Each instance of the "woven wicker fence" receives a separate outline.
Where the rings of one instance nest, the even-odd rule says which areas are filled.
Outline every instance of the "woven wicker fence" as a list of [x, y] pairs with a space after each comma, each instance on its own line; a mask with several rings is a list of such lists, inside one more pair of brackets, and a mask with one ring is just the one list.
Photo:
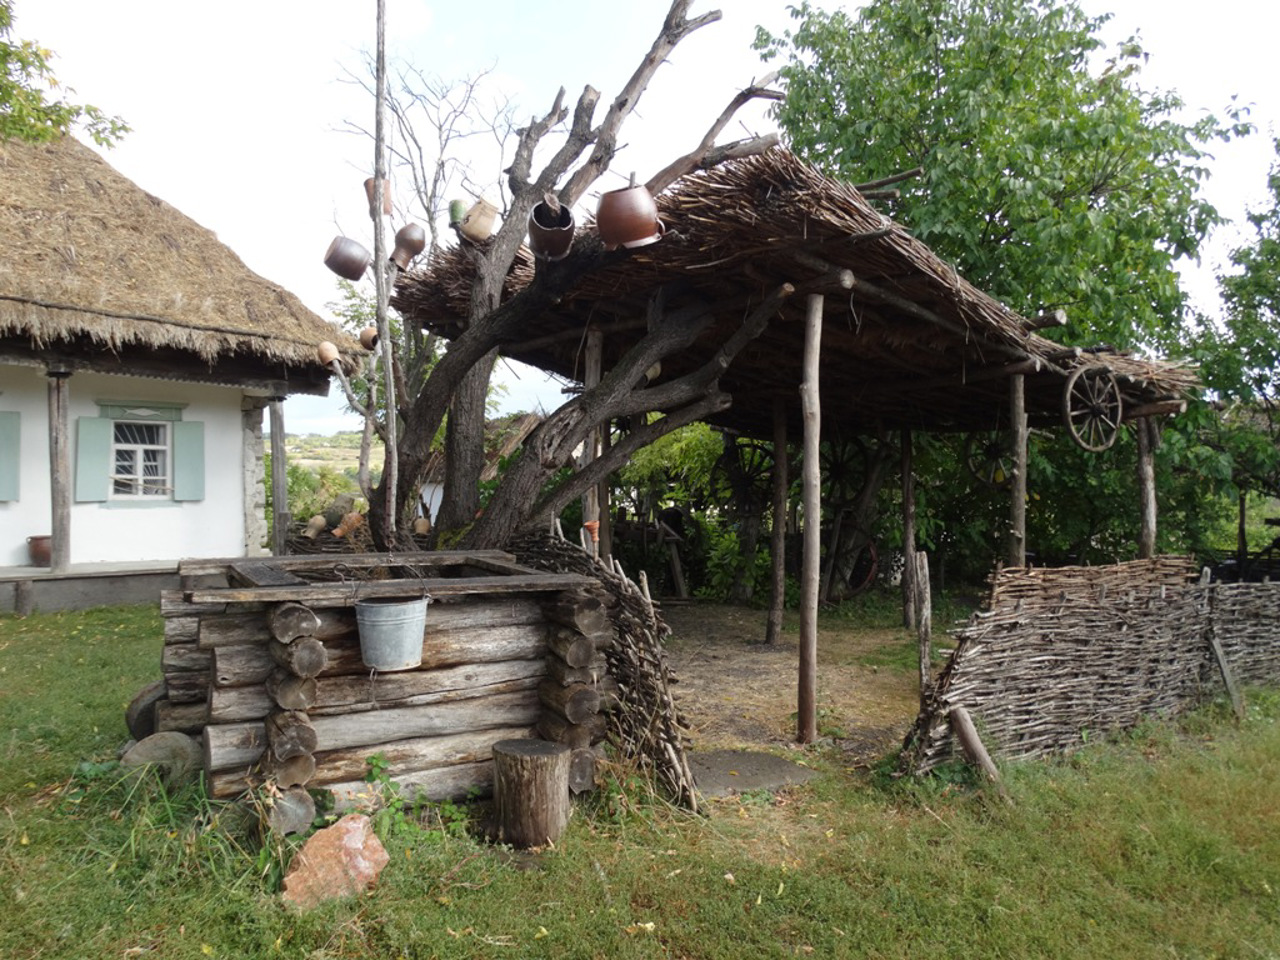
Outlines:
[[1068, 751], [1095, 735], [1132, 726], [1147, 716], [1173, 716], [1223, 689], [1222, 675], [1210, 647], [1210, 637], [1217, 637], [1237, 684], [1280, 684], [1280, 584], [1201, 584], [1189, 559], [1162, 557], [1103, 567], [1008, 569], [994, 575], [990, 605], [956, 632], [957, 648], [937, 681], [905, 744], [900, 769], [921, 774], [958, 756], [949, 721], [950, 710], [961, 705], [975, 718], [988, 751], [1004, 760]]

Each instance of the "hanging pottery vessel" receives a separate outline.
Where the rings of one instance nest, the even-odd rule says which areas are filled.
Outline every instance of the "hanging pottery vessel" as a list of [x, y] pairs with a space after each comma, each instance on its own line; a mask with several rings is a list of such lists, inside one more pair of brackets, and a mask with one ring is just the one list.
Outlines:
[[607, 251], [620, 247], [633, 248], [653, 243], [661, 239], [665, 232], [665, 227], [658, 218], [657, 206], [652, 196], [643, 184], [604, 193], [600, 199], [596, 217], [598, 233]]
[[354, 240], [339, 236], [332, 241], [324, 258], [325, 264], [337, 275], [353, 282], [359, 281], [372, 260], [372, 256], [367, 249]]
[[449, 226], [455, 228], [459, 226], [466, 215], [468, 208], [466, 201], [462, 200], [452, 200], [449, 205]]
[[459, 223], [458, 230], [466, 238], [474, 242], [482, 242], [489, 239], [493, 231], [494, 220], [498, 209], [486, 200], [481, 199], [474, 204]]
[[379, 340], [378, 332], [376, 327], [370, 326], [360, 331], [359, 338], [361, 344], [367, 351], [373, 351], [377, 347]]
[[553, 214], [549, 205], [545, 202], [539, 202], [530, 212], [528, 224], [529, 245], [536, 258], [553, 262], [564, 258], [568, 254], [571, 247], [575, 226], [573, 214], [568, 206], [560, 205], [557, 213]]
[[426, 237], [425, 230], [416, 223], [408, 223], [395, 234], [395, 246], [390, 258], [401, 270], [406, 270], [413, 259], [425, 249], [426, 243]]
[[317, 355], [320, 361], [323, 365], [327, 366], [339, 358], [340, 354], [336, 345], [329, 341], [321, 341], [317, 347]]
[[[368, 202], [371, 217], [375, 216], [375, 194], [376, 178], [369, 178], [364, 181], [364, 186]], [[389, 180], [384, 178], [382, 196], [382, 213], [389, 216], [392, 212], [391, 184]]]

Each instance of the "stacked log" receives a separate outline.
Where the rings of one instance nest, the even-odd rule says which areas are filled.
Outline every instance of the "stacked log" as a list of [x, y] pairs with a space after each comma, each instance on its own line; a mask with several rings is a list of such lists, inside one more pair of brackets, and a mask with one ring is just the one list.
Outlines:
[[537, 726], [538, 733], [545, 740], [569, 747], [569, 789], [575, 795], [595, 788], [598, 762], [607, 728], [601, 710], [616, 701], [617, 684], [609, 674], [605, 653], [614, 643], [614, 631], [603, 598], [595, 592], [564, 593], [543, 605], [543, 612], [552, 625], [548, 635], [545, 679], [539, 684], [538, 695], [544, 709]]

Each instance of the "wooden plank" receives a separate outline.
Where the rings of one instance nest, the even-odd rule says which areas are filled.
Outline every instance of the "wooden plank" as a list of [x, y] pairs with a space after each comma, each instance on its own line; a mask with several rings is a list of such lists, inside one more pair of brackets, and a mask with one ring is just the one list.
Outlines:
[[508, 726], [527, 726], [535, 723], [541, 710], [536, 691], [528, 690], [496, 696], [409, 707], [401, 707], [337, 716], [312, 716], [312, 722], [318, 737], [318, 752], [394, 740]]
[[1240, 690], [1220, 642], [1211, 625], [1208, 632], [1209, 643], [1221, 675], [1225, 684], [1237, 722], [1242, 722], [1245, 718], [1245, 707]]
[[271, 640], [270, 633], [264, 612], [259, 611], [244, 613], [213, 614], [201, 616], [197, 642], [201, 649], [208, 649], [241, 644], [265, 642]]
[[307, 582], [288, 570], [281, 568], [270, 561], [258, 560], [246, 560], [231, 564], [230, 575], [246, 586], [280, 586], [303, 585]]
[[[493, 760], [488, 760], [475, 764], [465, 764], [409, 773], [393, 777], [407, 800], [423, 800], [436, 801], [489, 796], [493, 788]], [[343, 811], [368, 804], [371, 788], [369, 783], [361, 780], [326, 785], [332, 793], [336, 811]]]
[[[344, 554], [306, 555], [270, 558], [264, 561], [284, 570], [295, 571], [332, 571], [335, 565], [341, 563], [353, 570], [366, 569], [394, 564], [410, 564], [415, 566], [440, 567], [469, 562], [475, 563], [486, 561], [515, 563], [514, 556], [502, 550], [439, 550], [429, 552], [397, 554]], [[178, 569], [179, 575], [225, 575], [233, 565], [245, 561], [243, 557], [226, 558], [190, 558], [179, 561]]]
[[175, 672], [208, 672], [212, 659], [210, 651], [201, 649], [194, 643], [175, 644], [165, 644], [162, 653], [162, 669], [166, 676]]
[[567, 574], [538, 574], [525, 576], [445, 579], [428, 577], [423, 580], [362, 581], [353, 588], [352, 584], [313, 584], [302, 586], [204, 589], [189, 591], [186, 596], [190, 603], [298, 602], [316, 606], [348, 606], [356, 599], [383, 597], [411, 597], [420, 595], [424, 584], [433, 599], [477, 595], [506, 595], [524, 593], [548, 593], [596, 583], [591, 577]]

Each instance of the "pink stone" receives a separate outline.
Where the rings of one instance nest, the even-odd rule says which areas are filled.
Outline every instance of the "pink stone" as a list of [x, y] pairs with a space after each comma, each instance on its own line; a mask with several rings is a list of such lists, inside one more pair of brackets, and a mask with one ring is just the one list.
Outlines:
[[389, 860], [389, 855], [372, 830], [369, 818], [361, 814], [350, 814], [310, 837], [294, 858], [285, 877], [282, 898], [285, 903], [300, 910], [308, 910], [327, 900], [357, 895], [372, 885]]

